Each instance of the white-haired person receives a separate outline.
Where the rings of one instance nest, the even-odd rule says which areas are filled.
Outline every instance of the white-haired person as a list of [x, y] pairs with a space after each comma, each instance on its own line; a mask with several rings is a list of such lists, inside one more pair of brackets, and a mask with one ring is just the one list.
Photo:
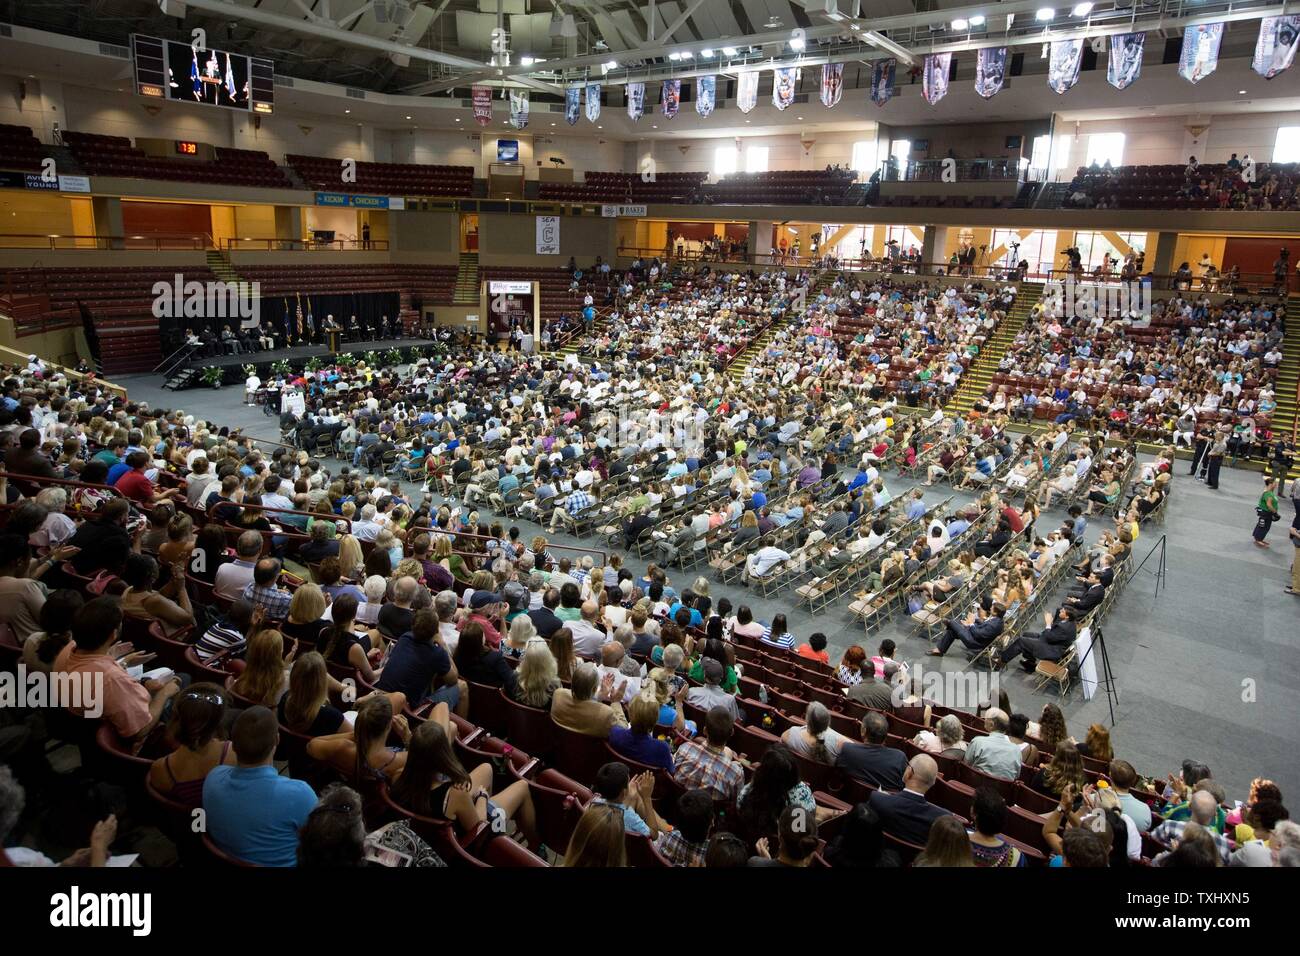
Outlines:
[[372, 575], [365, 579], [363, 586], [365, 601], [357, 607], [356, 622], [371, 627], [377, 626], [379, 613], [382, 607], [387, 588], [387, 580], [379, 575]]

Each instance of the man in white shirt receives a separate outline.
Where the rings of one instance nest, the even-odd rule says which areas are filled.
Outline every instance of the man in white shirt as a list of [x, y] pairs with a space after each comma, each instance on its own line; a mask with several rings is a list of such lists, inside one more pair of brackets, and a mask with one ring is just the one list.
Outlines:
[[744, 579], [747, 583], [753, 579], [766, 577], [776, 566], [790, 559], [790, 554], [774, 546], [765, 546], [747, 558]]
[[594, 601], [585, 601], [581, 607], [581, 617], [567, 624], [573, 639], [573, 652], [578, 657], [591, 658], [600, 653], [602, 647], [611, 640], [605, 630], [597, 624], [598, 606]]
[[353, 536], [360, 541], [374, 541], [382, 527], [375, 519], [377, 510], [373, 504], [368, 503], [362, 508], [359, 519], [353, 521], [351, 527]]
[[641, 686], [641, 677], [623, 673], [620, 668], [626, 656], [626, 650], [620, 642], [611, 640], [600, 648], [601, 664], [596, 667], [602, 679], [607, 674], [611, 674], [616, 685], [621, 681], [627, 681], [622, 702], [626, 706], [639, 694]]

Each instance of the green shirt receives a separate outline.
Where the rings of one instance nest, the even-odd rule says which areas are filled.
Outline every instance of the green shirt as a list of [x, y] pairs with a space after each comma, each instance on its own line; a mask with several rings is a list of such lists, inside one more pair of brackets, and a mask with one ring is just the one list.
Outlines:
[[1275, 514], [1278, 513], [1278, 502], [1276, 493], [1270, 490], [1266, 490], [1260, 497], [1257, 506], [1259, 510], [1268, 511]]

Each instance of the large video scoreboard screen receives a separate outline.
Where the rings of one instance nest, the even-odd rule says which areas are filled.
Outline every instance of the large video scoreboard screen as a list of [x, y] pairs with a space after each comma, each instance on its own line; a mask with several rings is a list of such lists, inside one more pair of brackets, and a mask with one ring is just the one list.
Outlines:
[[144, 96], [264, 113], [272, 113], [274, 98], [274, 69], [272, 61], [216, 49], [202, 49], [183, 43], [138, 35], [132, 37], [137, 93]]

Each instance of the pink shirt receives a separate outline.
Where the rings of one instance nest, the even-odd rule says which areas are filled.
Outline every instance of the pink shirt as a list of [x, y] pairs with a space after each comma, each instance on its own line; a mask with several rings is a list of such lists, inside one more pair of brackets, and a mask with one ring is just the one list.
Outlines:
[[[78, 649], [74, 643], [68, 643], [57, 656], [52, 669], [54, 673], [87, 674], [102, 674], [102, 691], [83, 684], [81, 691], [83, 704], [96, 703], [94, 695], [98, 694], [103, 718], [113, 725], [120, 736], [127, 738], [135, 737], [150, 721], [150, 694], [142, 684], [129, 676], [124, 668], [108, 655], [89, 653]], [[82, 716], [85, 707], [67, 707], [69, 711]]]

